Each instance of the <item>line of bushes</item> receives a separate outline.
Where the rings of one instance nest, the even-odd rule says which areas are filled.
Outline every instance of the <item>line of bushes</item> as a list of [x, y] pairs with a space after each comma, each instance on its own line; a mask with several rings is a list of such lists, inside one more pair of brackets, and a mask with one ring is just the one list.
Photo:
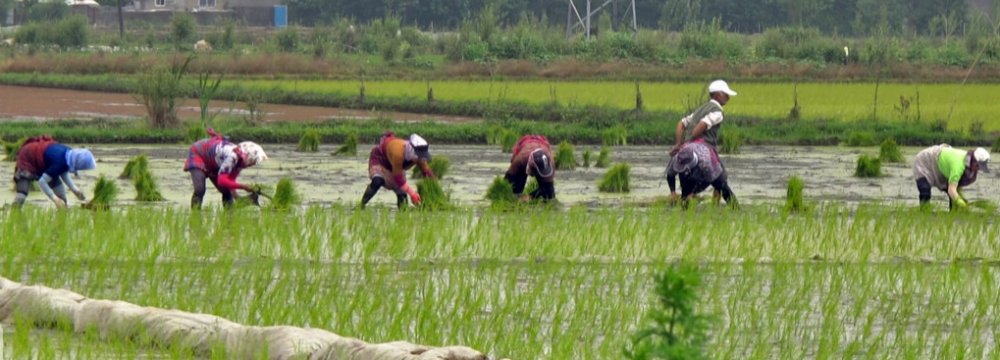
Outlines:
[[[498, 131], [509, 131], [515, 134], [544, 134], [553, 142], [569, 141], [575, 144], [599, 145], [604, 141], [604, 131], [588, 124], [567, 124], [533, 121], [495, 121], [460, 123], [423, 122], [419, 123], [405, 122], [398, 123], [387, 119], [369, 120], [339, 120], [307, 125], [299, 123], [280, 122], [254, 126], [237, 119], [219, 119], [213, 126], [237, 140], [251, 140], [268, 143], [281, 143], [296, 144], [307, 130], [318, 133], [323, 143], [342, 144], [353, 138], [363, 147], [374, 143], [387, 129], [403, 134], [416, 132], [437, 144], [488, 144]], [[860, 132], [868, 134], [875, 142], [861, 146], [875, 146], [887, 139], [892, 139], [901, 145], [918, 146], [946, 143], [956, 146], [989, 146], [996, 137], [989, 134], [970, 134], [938, 129], [924, 123], [889, 123], [826, 121], [745, 120], [733, 119], [721, 131], [738, 131], [745, 144], [758, 145], [846, 145], [849, 135]], [[47, 133], [62, 141], [76, 143], [187, 143], [187, 129], [152, 129], [138, 121], [106, 120], [86, 121], [64, 120], [50, 122], [40, 129], [37, 122], [15, 121], [0, 123], [0, 133], [3, 141], [15, 141], [22, 137]], [[630, 123], [627, 127], [629, 143], [637, 145], [668, 145], [673, 143], [673, 131], [677, 124], [672, 121], [645, 121]]]

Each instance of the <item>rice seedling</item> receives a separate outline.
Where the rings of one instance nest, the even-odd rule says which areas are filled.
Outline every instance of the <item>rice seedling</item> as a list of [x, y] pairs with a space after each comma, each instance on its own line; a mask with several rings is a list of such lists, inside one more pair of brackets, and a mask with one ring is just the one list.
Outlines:
[[890, 139], [886, 139], [880, 146], [879, 161], [887, 163], [901, 163], [905, 161], [905, 160], [898, 146], [894, 140]]
[[4, 161], [9, 161], [11, 162], [16, 161], [17, 155], [18, 152], [24, 143], [28, 139], [25, 137], [23, 137], [18, 140], [14, 142], [9, 142], [3, 141], [2, 143], [4, 154], [5, 154]]
[[122, 172], [118, 178], [121, 179], [128, 179], [135, 180], [138, 176], [140, 174], [148, 172], [149, 166], [147, 154], [141, 154], [135, 157], [134, 157], [127, 162]]
[[785, 211], [796, 212], [806, 211], [807, 207], [804, 201], [804, 188], [805, 184], [803, 179], [798, 176], [793, 175], [788, 179], [787, 189]]
[[358, 138], [358, 134], [353, 132], [348, 134], [345, 138], [345, 142], [331, 154], [335, 156], [339, 155], [352, 156], [357, 156]]
[[732, 127], [728, 127], [721, 132], [719, 141], [720, 143], [720, 153], [725, 154], [739, 154], [742, 146], [743, 140], [742, 136], [739, 131]]
[[511, 130], [504, 129], [500, 133], [498, 140], [501, 147], [501, 152], [508, 153], [512, 152], [514, 146], [520, 138], [521, 136], [517, 133]]
[[109, 180], [102, 174], [98, 179], [94, 186], [94, 193], [89, 202], [83, 205], [84, 208], [95, 210], [106, 210], [110, 208], [110, 205], [116, 201], [118, 193], [117, 185], [113, 181]]
[[298, 205], [301, 201], [301, 196], [297, 191], [294, 183], [290, 177], [282, 177], [276, 184], [274, 193], [270, 200], [270, 208], [282, 211], [287, 211]]
[[856, 177], [867, 178], [882, 177], [881, 166], [881, 160], [876, 157], [870, 156], [866, 154], [863, 154], [858, 157], [856, 169], [854, 174]]
[[599, 168], [607, 168], [610, 164], [610, 148], [602, 146], [596, 161], [595, 162], [594, 167]]
[[186, 143], [193, 143], [197, 141], [209, 137], [204, 124], [197, 122], [191, 122], [186, 126], [186, 130], [184, 138]]
[[420, 209], [431, 210], [449, 210], [455, 208], [450, 203], [450, 198], [444, 191], [439, 181], [429, 178], [421, 179], [417, 184], [417, 190], [421, 198]]
[[578, 165], [575, 158], [573, 145], [564, 140], [558, 146], [555, 155], [555, 167], [559, 170], [573, 170]]
[[626, 128], [622, 125], [616, 125], [616, 126], [606, 129], [602, 133], [602, 146], [623, 146], [627, 145], [628, 141], [628, 132]]
[[591, 164], [592, 151], [588, 149], [583, 152], [582, 157], [582, 164], [581, 166], [585, 168], [589, 168]]
[[[449, 171], [451, 163], [448, 157], [441, 155], [435, 155], [428, 164], [435, 176], [440, 180], [444, 179], [444, 177]], [[417, 179], [423, 178], [423, 173], [419, 167], [415, 166], [411, 172], [411, 177]]]
[[319, 146], [321, 142], [321, 136], [318, 130], [314, 129], [307, 129], [303, 134], [298, 142], [297, 151], [302, 152], [316, 152], [319, 150]]
[[518, 199], [514, 194], [512, 184], [501, 176], [496, 176], [488, 188], [484, 198], [490, 201], [492, 205], [497, 205], [504, 206], [515, 203]]
[[630, 166], [626, 163], [619, 163], [611, 167], [605, 174], [598, 186], [599, 191], [603, 192], [620, 193], [626, 193], [630, 191]]
[[141, 202], [151, 202], [164, 201], [165, 199], [160, 192], [156, 181], [149, 171], [142, 171], [133, 175], [132, 179], [136, 193], [136, 197], [135, 200]]

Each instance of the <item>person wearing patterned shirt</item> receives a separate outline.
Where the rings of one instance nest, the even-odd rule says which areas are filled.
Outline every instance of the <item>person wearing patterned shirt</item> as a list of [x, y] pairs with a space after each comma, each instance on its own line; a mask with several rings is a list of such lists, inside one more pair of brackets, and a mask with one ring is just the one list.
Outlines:
[[210, 128], [206, 130], [211, 137], [195, 142], [191, 147], [183, 169], [190, 173], [194, 189], [191, 201], [191, 208], [200, 208], [206, 191], [205, 183], [206, 179], [210, 180], [217, 190], [221, 193], [224, 206], [231, 206], [234, 202], [237, 189], [257, 194], [251, 186], [240, 183], [236, 180], [242, 170], [257, 165], [268, 158], [261, 146], [251, 141], [247, 141], [235, 144]]
[[[554, 181], [555, 173], [551, 145], [545, 137], [540, 135], [525, 135], [514, 145], [509, 167], [505, 174], [505, 179], [512, 184], [513, 193], [522, 200], [535, 199], [551, 200], [555, 198]], [[528, 176], [534, 176], [538, 184], [538, 188], [527, 195], [522, 195]]]
[[371, 181], [362, 198], [361, 207], [364, 208], [374, 195], [383, 187], [394, 192], [397, 197], [397, 207], [401, 209], [405, 206], [408, 195], [414, 205], [419, 205], [421, 198], [417, 191], [407, 183], [405, 172], [414, 166], [418, 166], [426, 178], [437, 179], [428, 164], [431, 159], [428, 142], [418, 135], [413, 133], [408, 139], [397, 138], [392, 132], [386, 132], [375, 147], [371, 150], [369, 160], [369, 177]]

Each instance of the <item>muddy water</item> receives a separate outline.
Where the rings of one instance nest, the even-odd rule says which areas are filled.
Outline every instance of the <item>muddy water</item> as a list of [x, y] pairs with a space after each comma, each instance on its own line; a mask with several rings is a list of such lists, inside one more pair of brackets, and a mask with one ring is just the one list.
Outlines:
[[[883, 165], [884, 178], [860, 179], [852, 176], [857, 156], [862, 153], [877, 154], [877, 148], [751, 146], [744, 148], [741, 154], [722, 156], [730, 175], [730, 185], [742, 202], [782, 201], [785, 195], [785, 185], [790, 176], [797, 175], [805, 179], [807, 200], [831, 200], [852, 202], [879, 201], [915, 204], [917, 194], [911, 175], [912, 159], [921, 148], [902, 148], [907, 163]], [[358, 202], [367, 185], [367, 155], [371, 145], [362, 146], [357, 157], [335, 157], [330, 155], [337, 145], [323, 145], [317, 153], [297, 153], [292, 145], [264, 145], [271, 159], [260, 166], [244, 171], [240, 178], [242, 182], [274, 184], [282, 176], [291, 176], [308, 204], [353, 204]], [[670, 192], [663, 179], [667, 147], [627, 146], [612, 149], [613, 162], [627, 162], [632, 165], [631, 194], [605, 194], [597, 192], [597, 184], [606, 169], [591, 168], [557, 172], [557, 196], [564, 204], [613, 205], [647, 201]], [[82, 145], [93, 150], [99, 161], [98, 170], [82, 173], [78, 182], [89, 194], [97, 176], [101, 174], [116, 178], [131, 157], [144, 153], [149, 156], [152, 171], [168, 204], [185, 205], [189, 203], [191, 189], [190, 178], [181, 169], [189, 146], [178, 145]], [[505, 171], [510, 155], [500, 152], [496, 146], [442, 146], [432, 146], [432, 154], [449, 157], [453, 166], [444, 181], [445, 190], [450, 192], [454, 202], [472, 206], [486, 204], [482, 197], [491, 180]], [[967, 198], [996, 200], [1000, 183], [995, 174], [981, 174], [978, 181], [965, 191]], [[371, 202], [377, 206], [394, 206], [395, 197], [384, 189]], [[129, 204], [135, 195], [131, 183], [119, 179], [122, 201]], [[220, 198], [210, 185], [205, 201], [207, 205], [221, 204]], [[12, 179], [13, 164], [8, 163], [0, 169], [0, 179]], [[34, 193], [29, 198], [30, 203], [48, 205], [42, 194]], [[937, 205], [946, 205], [946, 195], [935, 191], [934, 198]], [[597, 147], [578, 146], [577, 158], [587, 149], [597, 152]], [[0, 203], [11, 203], [14, 194], [8, 190]]]

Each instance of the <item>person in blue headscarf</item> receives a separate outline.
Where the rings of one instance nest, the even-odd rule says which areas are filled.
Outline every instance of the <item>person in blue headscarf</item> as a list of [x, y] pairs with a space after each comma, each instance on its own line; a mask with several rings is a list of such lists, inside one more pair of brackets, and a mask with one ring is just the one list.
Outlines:
[[80, 201], [87, 199], [84, 194], [74, 183], [69, 174], [77, 175], [80, 170], [92, 170], [96, 168], [96, 163], [93, 155], [88, 149], [74, 149], [59, 143], [47, 136], [28, 138], [18, 152], [15, 168], [14, 180], [16, 189], [15, 206], [20, 207], [25, 202], [32, 181], [38, 181], [39, 187], [59, 208], [66, 207], [68, 202], [66, 188], [73, 192]]

